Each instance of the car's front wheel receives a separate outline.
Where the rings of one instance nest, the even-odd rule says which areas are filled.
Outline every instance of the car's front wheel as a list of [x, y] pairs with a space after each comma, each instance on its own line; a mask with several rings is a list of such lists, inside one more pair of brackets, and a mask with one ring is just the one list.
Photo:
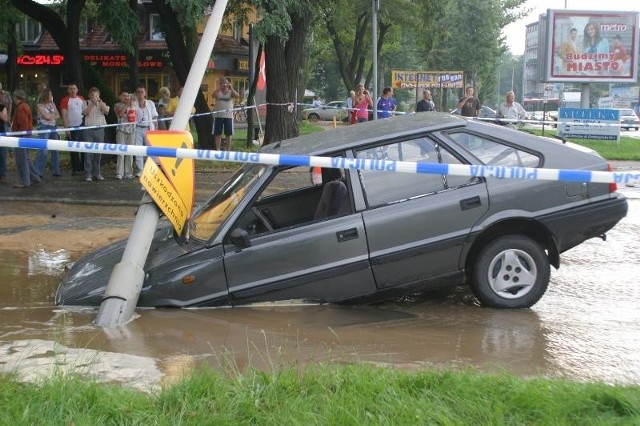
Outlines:
[[314, 123], [318, 121], [319, 121], [320, 118], [318, 114], [312, 113], [310, 114], [309, 114], [307, 118], [309, 122], [313, 122]]
[[540, 299], [547, 289], [550, 278], [550, 265], [544, 249], [536, 242], [528, 237], [517, 235], [508, 235], [498, 238], [486, 245], [481, 251], [472, 270], [472, 289], [475, 295], [484, 306], [495, 308], [527, 308], [532, 306]]

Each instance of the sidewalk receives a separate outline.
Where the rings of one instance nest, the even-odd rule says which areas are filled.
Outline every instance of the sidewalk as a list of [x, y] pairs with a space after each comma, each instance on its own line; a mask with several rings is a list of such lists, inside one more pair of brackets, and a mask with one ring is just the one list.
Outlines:
[[[71, 176], [66, 171], [62, 177], [53, 177], [46, 175], [41, 183], [25, 189], [14, 189], [13, 185], [17, 180], [17, 176], [13, 176], [10, 171], [6, 180], [0, 184], [0, 202], [35, 202], [92, 205], [119, 206], [138, 206], [142, 198], [143, 192], [139, 178], [118, 180], [110, 173], [104, 173], [105, 181], [85, 182], [81, 176]], [[210, 172], [196, 173], [195, 182], [195, 197], [196, 203], [202, 202], [212, 195], [215, 190], [231, 176], [232, 172]]]
[[[18, 181], [14, 171], [9, 171], [6, 181], [0, 184], [0, 202], [36, 202], [87, 205], [128, 206], [136, 206], [140, 203], [143, 193], [139, 179], [132, 179], [116, 180], [112, 173], [105, 169], [105, 180], [98, 182], [85, 182], [81, 176], [70, 176], [67, 171], [62, 177], [52, 177], [47, 174], [41, 183], [25, 189], [15, 189], [11, 186]], [[219, 172], [197, 172], [195, 178], [195, 197], [196, 203], [202, 202], [209, 197], [232, 175], [233, 171], [221, 171]], [[640, 172], [640, 161], [613, 161], [615, 171], [628, 172]]]

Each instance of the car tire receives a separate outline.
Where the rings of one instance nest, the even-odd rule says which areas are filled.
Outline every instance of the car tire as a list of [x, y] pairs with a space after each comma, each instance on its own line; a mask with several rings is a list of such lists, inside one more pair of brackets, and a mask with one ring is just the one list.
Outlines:
[[550, 278], [550, 264], [544, 249], [536, 242], [528, 237], [517, 235], [506, 235], [489, 242], [480, 252], [473, 267], [471, 289], [483, 306], [502, 309], [527, 308], [531, 307], [540, 299], [547, 289]]
[[310, 114], [309, 114], [307, 118], [308, 121], [313, 123], [318, 122], [320, 118], [318, 114], [314, 113]]

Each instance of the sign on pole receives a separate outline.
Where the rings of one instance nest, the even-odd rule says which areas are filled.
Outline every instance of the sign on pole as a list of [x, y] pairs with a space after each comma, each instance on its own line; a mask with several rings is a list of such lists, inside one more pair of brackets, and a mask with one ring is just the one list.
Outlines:
[[612, 140], [619, 141], [620, 137], [620, 131], [619, 110], [615, 109], [593, 109], [571, 108], [559, 108], [558, 120], [557, 135], [566, 138], [591, 139]]

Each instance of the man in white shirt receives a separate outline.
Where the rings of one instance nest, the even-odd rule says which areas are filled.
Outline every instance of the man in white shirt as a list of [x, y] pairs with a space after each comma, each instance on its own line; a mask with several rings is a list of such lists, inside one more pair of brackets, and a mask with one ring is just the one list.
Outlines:
[[[60, 104], [60, 108], [62, 121], [65, 128], [78, 127], [82, 125], [83, 119], [84, 98], [78, 94], [78, 86], [74, 83], [67, 85], [67, 91], [68, 95], [63, 98]], [[70, 152], [70, 156], [72, 171], [72, 175], [80, 175], [84, 169], [84, 153]], [[76, 141], [83, 141], [83, 130], [78, 129], [76, 130], [71, 130], [67, 132], [67, 140]]]
[[[158, 115], [154, 102], [150, 100], [146, 99], [146, 89], [144, 85], [138, 85], [135, 94], [137, 99], [134, 103], [136, 111], [136, 130], [135, 145], [144, 146], [145, 144], [144, 138], [145, 134], [148, 130], [153, 130], [157, 129], [156, 122]], [[135, 163], [137, 170], [135, 176], [138, 177], [141, 175], [144, 165], [143, 156], [135, 156]]]
[[525, 109], [517, 102], [515, 102], [515, 95], [513, 91], [509, 91], [506, 95], [506, 100], [499, 107], [497, 112], [497, 116], [504, 119], [506, 126], [513, 128], [517, 128], [520, 123], [517, 121], [523, 120], [527, 118], [527, 114]]

